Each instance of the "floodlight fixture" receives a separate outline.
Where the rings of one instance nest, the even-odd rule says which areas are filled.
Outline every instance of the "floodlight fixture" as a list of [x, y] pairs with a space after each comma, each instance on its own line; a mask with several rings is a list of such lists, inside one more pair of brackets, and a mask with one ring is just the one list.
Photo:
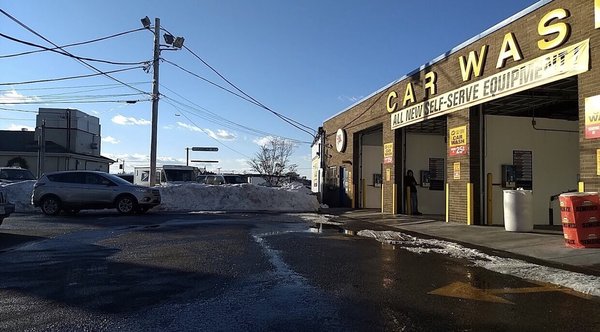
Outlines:
[[173, 47], [178, 48], [182, 48], [184, 43], [184, 38], [182, 37], [176, 37], [174, 41], [173, 42]]
[[146, 28], [150, 28], [151, 22], [147, 15], [146, 17], [142, 18], [141, 21], [141, 22], [145, 29]]
[[170, 34], [166, 33], [163, 35], [164, 41], [165, 39], [166, 44], [172, 45], [174, 41], [174, 36]]

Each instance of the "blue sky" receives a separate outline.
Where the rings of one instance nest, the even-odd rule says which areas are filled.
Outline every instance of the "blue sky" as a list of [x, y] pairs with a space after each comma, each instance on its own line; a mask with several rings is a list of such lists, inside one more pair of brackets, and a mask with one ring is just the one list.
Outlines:
[[[55, 1], [3, 0], [0, 8], [59, 46], [94, 39], [140, 28], [141, 17], [160, 18], [162, 27], [185, 39], [185, 45], [234, 84], [271, 109], [316, 130], [324, 120], [354, 104], [359, 100], [457, 45], [536, 2], [532, 0], [483, 1], [479, 0], [361, 1], [308, 0], [300, 1], [255, 0], [167, 1]], [[4, 84], [44, 79], [93, 74], [93, 70], [64, 55], [42, 52], [13, 57], [3, 56], [37, 49], [0, 37], [0, 121], [0, 130], [35, 127], [35, 112], [40, 107], [74, 108], [99, 117], [102, 128], [102, 154], [113, 159], [124, 159], [129, 172], [134, 165], [149, 165], [151, 104], [148, 100], [127, 105], [123, 100], [141, 100], [149, 98], [104, 76], [33, 84]], [[258, 143], [270, 135], [286, 137], [298, 141], [293, 160], [302, 175], [310, 175], [310, 148], [311, 136], [289, 125], [270, 113], [166, 62], [160, 62], [160, 92], [163, 96], [159, 106], [158, 164], [185, 163], [185, 148], [195, 146], [217, 146], [220, 152], [191, 152], [191, 159], [219, 160], [218, 164], [207, 164], [208, 170], [239, 171], [248, 170], [246, 161], [258, 151]], [[153, 36], [149, 31], [139, 31], [95, 43], [66, 48], [76, 56], [120, 62], [148, 61], [152, 58]], [[207, 80], [233, 90], [203, 63], [186, 50], [162, 51], [163, 58]], [[0, 14], [0, 32], [5, 35], [48, 47], [52, 46], [5, 16]], [[115, 78], [145, 92], [151, 92], [152, 73], [139, 68], [113, 74]], [[132, 66], [88, 62], [102, 71], [124, 69]]]

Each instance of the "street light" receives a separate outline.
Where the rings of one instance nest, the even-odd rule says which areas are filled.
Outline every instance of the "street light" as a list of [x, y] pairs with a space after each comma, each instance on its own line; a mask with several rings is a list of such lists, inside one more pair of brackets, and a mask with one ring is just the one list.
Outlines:
[[151, 23], [151, 22], [147, 15], [146, 17], [142, 18], [141, 21], [141, 22], [144, 27], [145, 28], [149, 28]]
[[[152, 102], [152, 121], [150, 155], [150, 168], [149, 185], [153, 187], [156, 183], [156, 165], [157, 143], [158, 117], [159, 91], [158, 89], [159, 85], [159, 62], [161, 49], [160, 46], [160, 19], [155, 17], [154, 36], [154, 45], [153, 68], [153, 79]], [[183, 45], [184, 38], [180, 37], [176, 37], [172, 42], [174, 49], [180, 49]], [[145, 28], [150, 29], [150, 20], [147, 16], [140, 20]], [[169, 45], [169, 42], [173, 36], [169, 34], [165, 34], [165, 40]]]

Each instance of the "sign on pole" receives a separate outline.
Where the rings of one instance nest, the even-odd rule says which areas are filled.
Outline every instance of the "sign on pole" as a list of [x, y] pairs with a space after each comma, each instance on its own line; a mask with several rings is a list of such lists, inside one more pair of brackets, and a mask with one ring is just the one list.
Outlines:
[[191, 160], [191, 162], [200, 163], [217, 163], [220, 161], [210, 160]]
[[192, 147], [191, 150], [194, 151], [211, 151], [215, 152], [218, 151], [218, 147]]

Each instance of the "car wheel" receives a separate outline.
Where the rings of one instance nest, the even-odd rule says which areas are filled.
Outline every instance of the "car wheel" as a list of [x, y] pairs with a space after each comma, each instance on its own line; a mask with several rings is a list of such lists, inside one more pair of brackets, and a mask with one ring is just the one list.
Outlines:
[[60, 205], [60, 201], [57, 197], [53, 196], [48, 196], [44, 198], [43, 198], [40, 205], [41, 209], [44, 214], [53, 216], [59, 214], [60, 210], [61, 210]]
[[131, 196], [122, 196], [117, 199], [116, 204], [116, 208], [120, 214], [131, 214], [137, 210], [137, 203], [135, 199]]

